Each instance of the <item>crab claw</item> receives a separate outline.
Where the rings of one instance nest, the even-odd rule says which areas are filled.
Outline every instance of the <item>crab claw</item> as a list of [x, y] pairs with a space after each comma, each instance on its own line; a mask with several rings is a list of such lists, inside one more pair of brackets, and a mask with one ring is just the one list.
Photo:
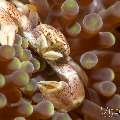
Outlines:
[[38, 53], [42, 55], [42, 57], [46, 59], [46, 60], [55, 61], [56, 61], [61, 58], [66, 58], [64, 57], [69, 56], [70, 52], [70, 48], [63, 34], [59, 31], [53, 27], [49, 25], [45, 24], [40, 23], [42, 24], [39, 25], [31, 31], [27, 32], [25, 30], [23, 33], [26, 38], [28, 38], [30, 43], [35, 50], [37, 50]]
[[65, 37], [60, 31], [49, 25], [45, 24], [41, 24], [37, 26], [34, 30], [35, 31], [39, 31], [37, 32], [41, 31], [44, 36], [45, 36], [49, 46], [49, 50], [59, 51], [60, 52], [64, 54], [62, 55], [69, 56], [70, 52], [70, 48], [68, 43], [67, 42]]
[[45, 98], [48, 99], [54, 104], [55, 108], [61, 111], [68, 111], [68, 107], [72, 107], [70, 106], [73, 105], [71, 101], [72, 100], [67, 99], [71, 97], [68, 95], [67, 96], [67, 92], [69, 95], [69, 88], [66, 82], [62, 81], [58, 82], [54, 81], [40, 81], [40, 83], [38, 83], [38, 88], [39, 86], [40, 91]]
[[72, 67], [68, 64], [62, 63], [64, 64], [60, 64], [49, 62], [48, 62], [57, 74], [58, 76], [61, 80], [60, 82], [52, 81], [41, 81], [40, 84], [38, 84], [40, 90], [44, 97], [46, 97], [48, 99], [54, 104], [55, 108], [61, 111], [69, 111], [74, 108], [81, 104], [84, 99], [85, 95], [85, 93], [83, 85], [81, 81], [81, 80], [78, 75]]
[[4, 10], [7, 14], [9, 14], [12, 19], [14, 19], [21, 29], [24, 30], [28, 31], [31, 30], [31, 25], [29, 19], [23, 14], [18, 10], [17, 9], [12, 3], [4, 0], [3, 0], [1, 1], [0, 2], [0, 8]]

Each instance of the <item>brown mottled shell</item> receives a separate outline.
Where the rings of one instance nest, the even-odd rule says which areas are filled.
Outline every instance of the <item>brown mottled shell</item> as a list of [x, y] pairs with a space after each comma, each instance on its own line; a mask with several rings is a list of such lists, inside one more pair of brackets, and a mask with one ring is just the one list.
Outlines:
[[45, 24], [41, 24], [37, 26], [34, 30], [35, 36], [38, 37], [39, 37], [40, 34], [43, 34], [45, 36], [49, 46], [49, 49], [55, 50], [56, 52], [56, 50], [62, 53], [67, 56], [70, 54], [70, 48], [63, 34], [59, 31], [53, 27], [49, 25]]

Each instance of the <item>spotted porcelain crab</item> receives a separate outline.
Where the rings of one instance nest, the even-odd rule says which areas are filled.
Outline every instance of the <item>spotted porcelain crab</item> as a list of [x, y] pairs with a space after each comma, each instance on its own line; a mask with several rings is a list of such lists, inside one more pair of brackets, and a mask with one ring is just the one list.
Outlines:
[[20, 34], [27, 38], [29, 40], [30, 44], [30, 45], [38, 54], [44, 58], [57, 74], [60, 79], [60, 81], [39, 81], [38, 86], [43, 96], [52, 101], [56, 109], [63, 111], [68, 111], [81, 104], [85, 97], [85, 93], [84, 88], [82, 81], [83, 79], [87, 79], [86, 75], [82, 69], [80, 67], [79, 76], [75, 69], [75, 64], [71, 64], [72, 58], [71, 60], [69, 56], [70, 52], [70, 49], [68, 44], [63, 34], [52, 26], [40, 23], [41, 24], [37, 26], [33, 29], [30, 24], [32, 24], [26, 15], [25, 15], [16, 8], [12, 2], [4, 1], [6, 0], [1, 0], [0, 3], [0, 20], [1, 28], [0, 33], [2, 37], [0, 43], [3, 45], [13, 45], [14, 43], [15, 35], [20, 29]]

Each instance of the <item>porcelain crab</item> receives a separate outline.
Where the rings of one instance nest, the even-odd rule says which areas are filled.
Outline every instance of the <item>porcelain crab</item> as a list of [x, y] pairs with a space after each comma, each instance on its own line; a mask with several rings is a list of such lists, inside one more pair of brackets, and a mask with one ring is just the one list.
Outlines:
[[87, 77], [83, 70], [80, 68], [79, 74], [76, 72], [75, 67], [77, 65], [71, 63], [70, 61], [74, 62], [73, 61], [69, 56], [70, 52], [70, 48], [63, 34], [59, 31], [53, 27], [49, 25], [41, 23], [34, 28], [31, 28], [32, 24], [27, 16], [18, 10], [16, 6], [11, 2], [10, 2], [3, 0], [4, 1], [0, 1], [0, 19], [1, 29], [0, 33], [2, 37], [0, 41], [1, 45], [12, 45], [14, 44], [15, 34], [20, 31], [20, 34], [28, 39], [30, 43], [30, 47], [32, 47], [38, 54], [44, 58], [57, 74], [60, 79], [60, 81], [41, 81], [37, 83], [41, 93], [42, 93], [44, 97], [51, 101], [54, 105], [56, 109], [63, 111], [69, 111], [74, 108], [81, 104], [85, 97], [85, 92], [83, 82], [82, 84], [83, 79], [87, 79]]

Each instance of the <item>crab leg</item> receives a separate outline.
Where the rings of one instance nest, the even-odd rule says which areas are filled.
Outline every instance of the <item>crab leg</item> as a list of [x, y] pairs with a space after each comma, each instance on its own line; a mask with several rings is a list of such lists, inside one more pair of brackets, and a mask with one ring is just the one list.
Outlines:
[[38, 10], [35, 5], [31, 4], [23, 4], [21, 1], [17, 0], [11, 0], [12, 4], [13, 2], [17, 9], [18, 10], [23, 14], [27, 16], [31, 24], [31, 28], [33, 29], [34, 28], [39, 24], [40, 20], [39, 13], [38, 15]]
[[3, 45], [13, 45], [15, 38], [15, 34], [18, 30], [18, 26], [17, 26], [9, 15], [9, 14], [6, 13], [4, 9], [0, 8], [0, 28], [1, 26], [0, 33], [0, 43]]

